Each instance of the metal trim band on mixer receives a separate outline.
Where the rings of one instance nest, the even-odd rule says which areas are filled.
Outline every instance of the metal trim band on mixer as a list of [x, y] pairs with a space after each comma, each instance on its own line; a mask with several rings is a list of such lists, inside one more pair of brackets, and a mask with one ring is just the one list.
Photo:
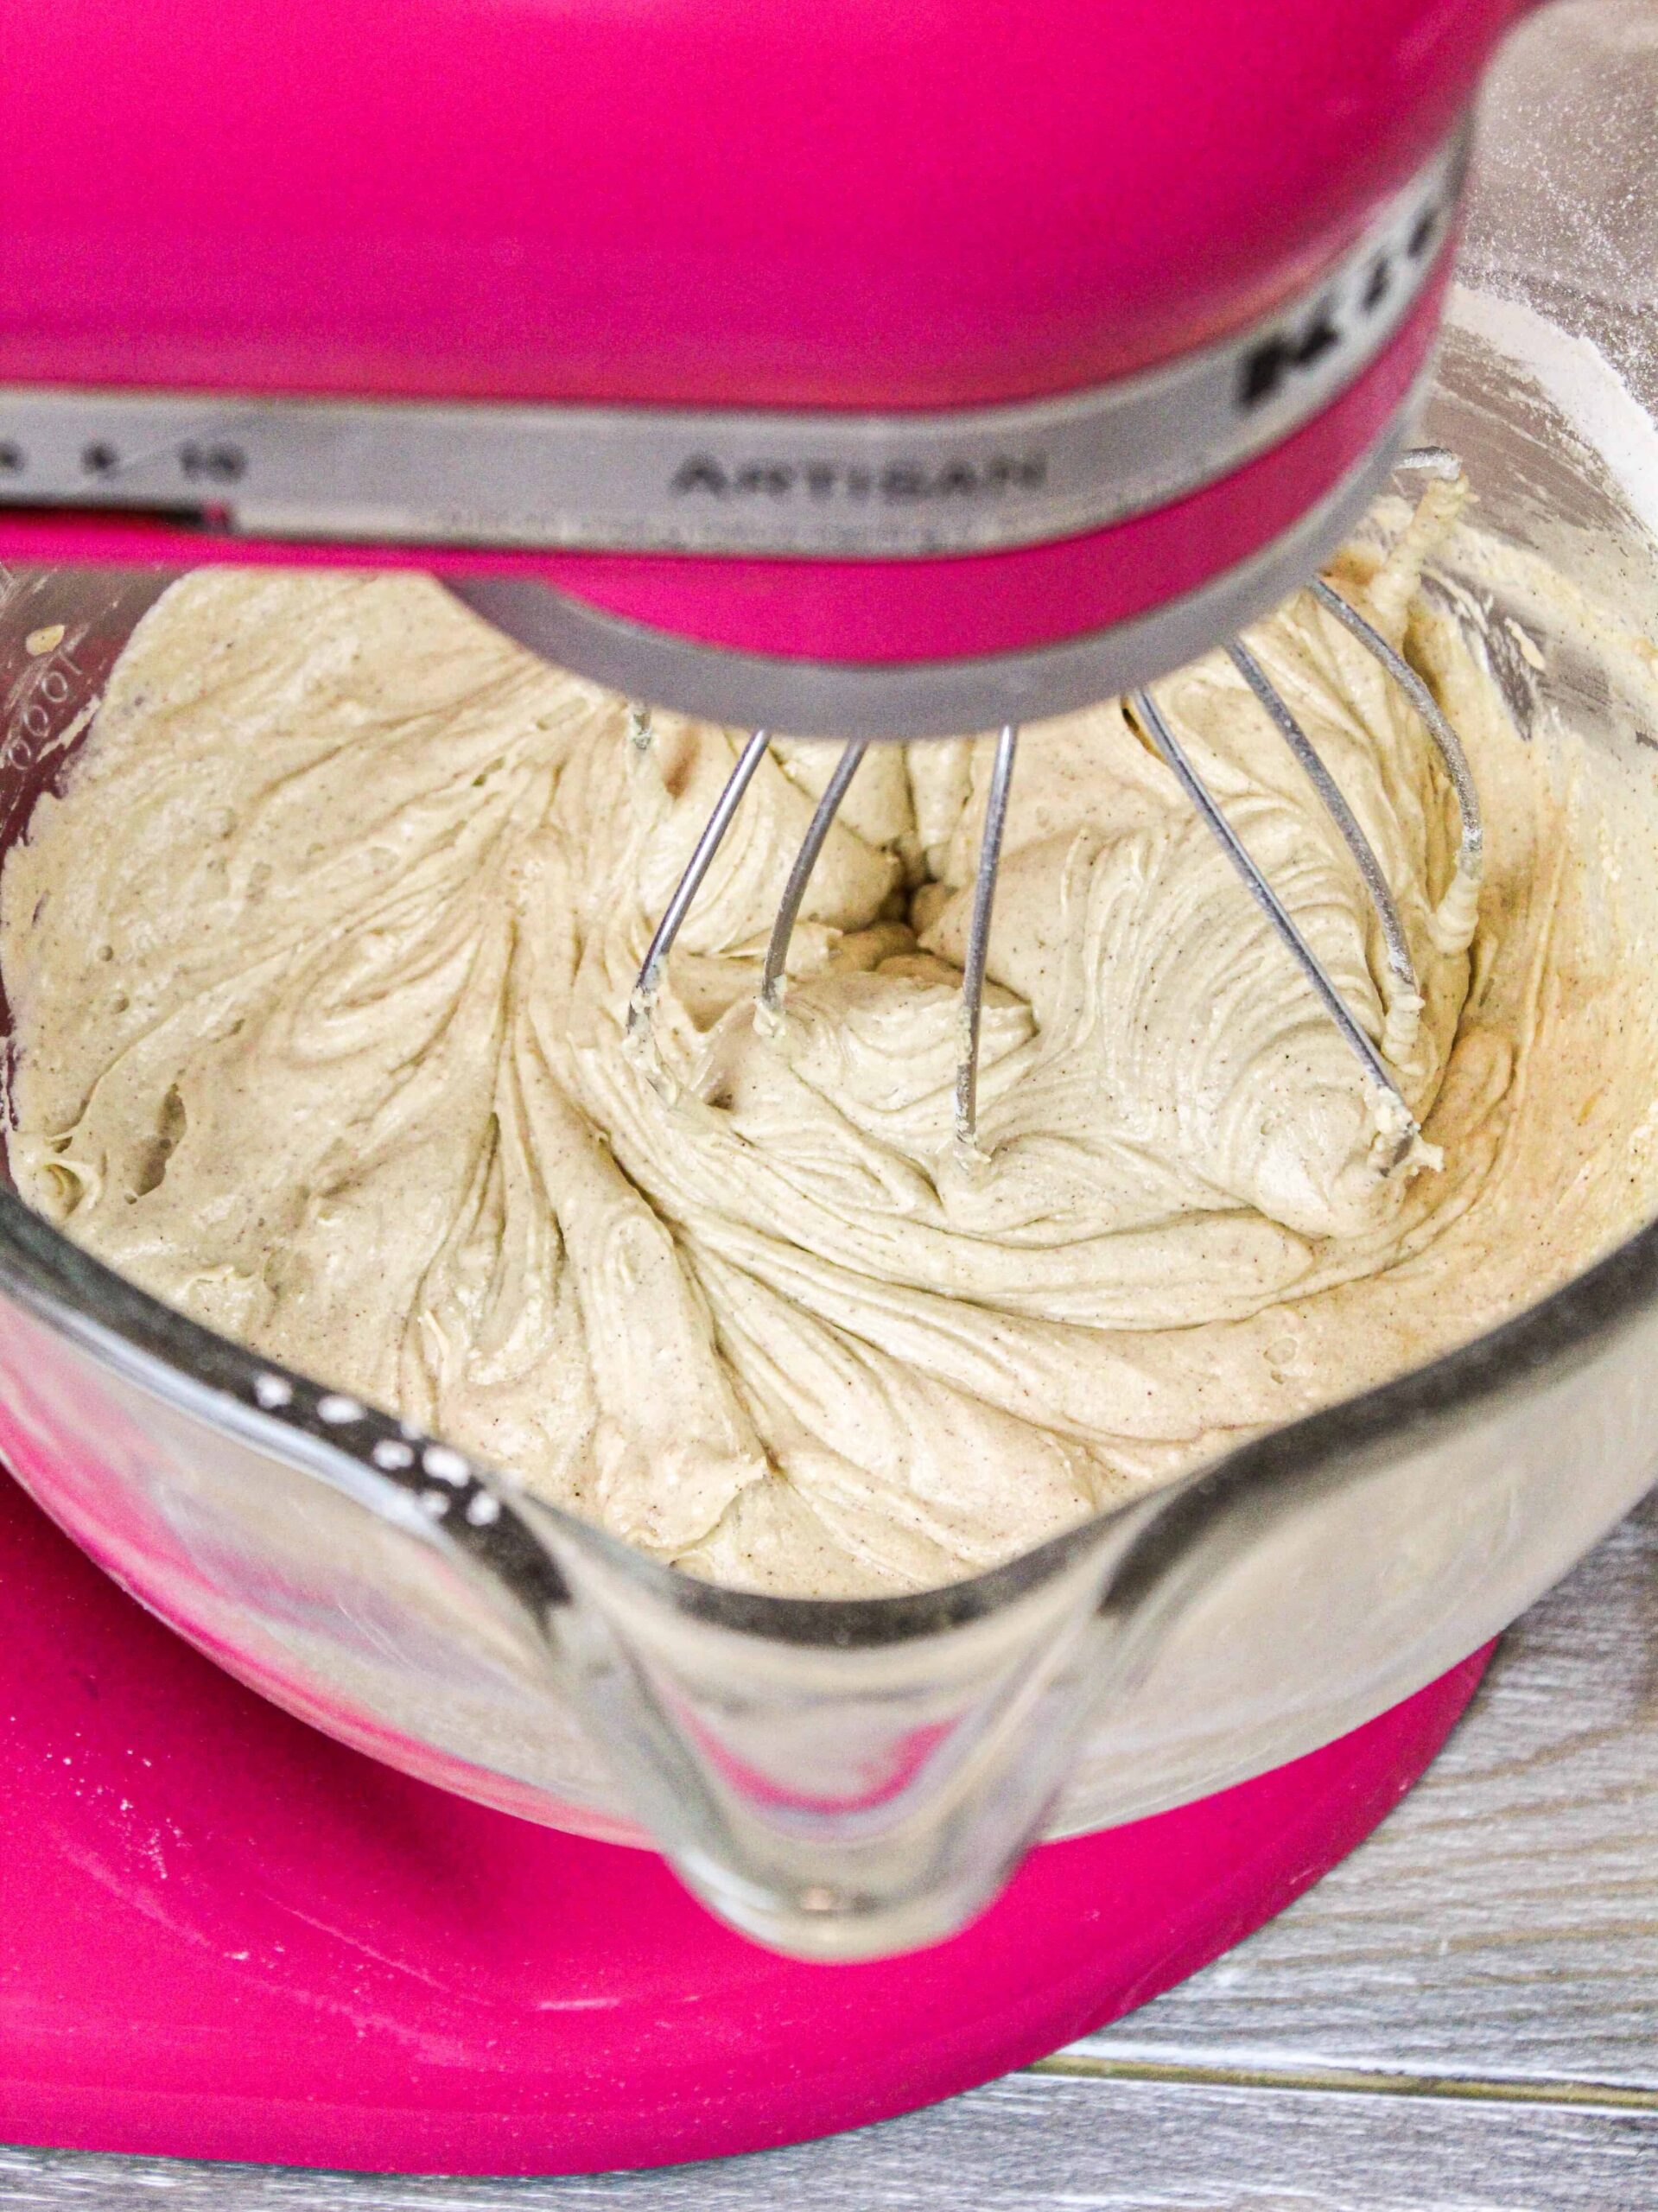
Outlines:
[[1084, 392], [1011, 404], [918, 413], [426, 404], [30, 387], [0, 388], [0, 505], [153, 511], [247, 536], [819, 556], [905, 557], [1006, 549], [1088, 532], [1187, 495], [1275, 444], [1330, 404], [1382, 351], [1416, 302], [1447, 240], [1466, 167], [1469, 132], [1464, 124], [1306, 291], [1238, 334], [1159, 368]]
[[638, 699], [741, 728], [771, 722], [791, 735], [898, 740], [946, 735], [1046, 719], [1157, 678], [1262, 616], [1333, 554], [1387, 485], [1432, 378], [1432, 362], [1420, 371], [1388, 431], [1293, 525], [1248, 558], [1175, 601], [1058, 644], [950, 660], [874, 664], [797, 659], [707, 645], [596, 608], [531, 577], [448, 575], [444, 586], [476, 613], [544, 658]]

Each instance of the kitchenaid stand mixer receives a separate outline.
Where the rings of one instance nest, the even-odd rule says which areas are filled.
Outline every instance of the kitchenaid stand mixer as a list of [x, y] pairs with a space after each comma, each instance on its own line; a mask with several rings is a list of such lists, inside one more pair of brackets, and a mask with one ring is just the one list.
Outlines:
[[[41, 48], [91, 86], [85, 109], [52, 126], [16, 82], [0, 362], [0, 558], [190, 566], [217, 558], [429, 568], [515, 636], [640, 698], [754, 727], [856, 740], [998, 728], [1155, 679], [1303, 582], [1382, 488], [1407, 439], [1440, 312], [1473, 83], [1511, 8], [1370, 9], [1333, 41], [1305, 8], [1194, 10], [1185, 28], [1122, 12], [1004, 25], [992, 10], [929, 34], [878, 15], [664, 25], [626, 132], [601, 111], [623, 21], [439, 14], [341, 26], [293, 8], [237, 29], [129, 24], [115, 55], [96, 11], [56, 11]], [[851, 1957], [937, 1937], [978, 1909], [1042, 1823], [1083, 1736], [1099, 1624], [1155, 1642], [1159, 1616], [1326, 1492], [1323, 1430], [937, 1598], [824, 1607], [689, 1587], [515, 1494], [446, 1447], [171, 1321], [42, 1226], [9, 1217], [6, 1448], [37, 1497], [158, 1611], [282, 1701], [352, 1741], [492, 1803], [604, 1835], [651, 1828], [720, 1912], [783, 1948]], [[1382, 1709], [1480, 1642], [1636, 1494], [1646, 1462], [1578, 1503], [1544, 1557], [1509, 1563], [1463, 1625], [1417, 1638], [1286, 1733], [1264, 1724], [1200, 1789], [1261, 1770]], [[1111, 1793], [1097, 1761], [1059, 1819], [1085, 1827], [1194, 1795], [1173, 1757]], [[339, 1624], [375, 1603], [428, 1639], [401, 1674]], [[795, 1729], [831, 1706], [817, 1784], [804, 1788]], [[181, 101], [236, 122], [221, 140], [168, 132]], [[550, 1716], [539, 1700], [550, 1626], [572, 1700]], [[1342, 1446], [1354, 1469], [1380, 1446], [1362, 1421]], [[226, 1504], [264, 1485], [256, 1533]], [[314, 1580], [321, 1554], [351, 1566], [330, 1592]], [[60, 671], [47, 652], [23, 712]], [[195, 1471], [206, 1422], [216, 1471]], [[1273, 130], [1257, 120], [1270, 66]]]
[[[1469, 102], [1515, 0], [1379, 0], [1335, 40], [1306, 0], [1241, 16], [1217, 0], [1168, 10], [1059, 8], [1019, 18], [991, 3], [914, 23], [880, 7], [657, 11], [646, 41], [626, 9], [478, 11], [448, 0], [422, 16], [255, 8], [232, 35], [196, 1], [111, 33], [91, 7], [15, 29], [0, 295], [0, 491], [9, 557], [399, 563], [431, 569], [524, 642], [633, 697], [746, 727], [854, 739], [993, 728], [1096, 700], [1162, 674], [1266, 611], [1331, 551], [1388, 476], [1437, 327], [1465, 160]], [[81, 89], [67, 114], [48, 105], [66, 70]]]
[[[162, 162], [168, 188], [141, 256], [83, 186], [73, 203], [91, 218], [67, 288], [44, 245], [51, 165], [20, 191], [17, 321], [0, 351], [0, 484], [16, 551], [118, 556], [148, 521], [150, 554], [317, 558], [416, 547], [467, 602], [522, 642], [648, 703], [850, 743], [787, 886], [760, 988], [761, 1020], [776, 1026], [794, 913], [866, 741], [1003, 725], [965, 976], [956, 1149], [975, 1160], [979, 1019], [1001, 833], [1019, 722], [1141, 685], [1268, 608], [1337, 546], [1395, 461], [1436, 324], [1465, 163], [1471, 79], [1513, 6], [1462, 4], [1426, 45], [1413, 9], [1394, 0], [1350, 44], [1324, 40], [1294, 7], [1247, 27], [1201, 6], [1185, 29], [1206, 54], [1201, 99], [1172, 24], [1077, 10], [1013, 27], [987, 9], [894, 79], [880, 23], [861, 7], [804, 25], [789, 7], [724, 29], [664, 20], [653, 82], [666, 151], [692, 80], [730, 105], [696, 118], [719, 151], [645, 207], [617, 165], [606, 105], [581, 99], [580, 75], [619, 60], [603, 9], [554, 38], [493, 25], [471, 69], [432, 92], [423, 128], [476, 137], [480, 173], [452, 179], [456, 213], [496, 238], [489, 281], [535, 319], [511, 367], [473, 331], [460, 391], [435, 365], [462, 309], [397, 367], [366, 352], [410, 331], [410, 304], [384, 296], [341, 306], [328, 264], [274, 279], [242, 234], [203, 293], [204, 186], [224, 194], [218, 220], [272, 238], [245, 192], [251, 148]], [[1403, 1161], [1417, 1132], [1394, 1078], [1141, 690], [1135, 712], [1363, 1065]], [[276, 198], [328, 189], [348, 230], [368, 207], [306, 155], [330, 101], [308, 73], [262, 86], [256, 128], [291, 134], [272, 156]], [[1255, 661], [1236, 643], [1233, 658], [1330, 806], [1379, 912], [1397, 993], [1416, 989], [1389, 893], [1350, 810]], [[629, 1034], [645, 1050], [662, 963], [765, 745], [750, 741], [640, 969]], [[1471, 928], [1480, 852], [1477, 799], [1454, 734], [1387, 641], [1323, 585], [1329, 603], [1426, 708], [1464, 815], [1459, 880]], [[360, 111], [347, 141], [378, 221], [411, 213], [432, 181]], [[1028, 139], [1000, 104], [965, 174], [947, 140], [957, 102], [1013, 71], [1054, 114]], [[148, 360], [96, 367], [91, 326], [136, 282], [149, 298]], [[506, 153], [549, 68], [562, 79], [558, 189], [537, 147], [515, 175]], [[154, 99], [175, 99], [176, 41], [152, 56], [140, 41], [118, 72], [132, 135]], [[699, 258], [721, 310], [694, 371], [664, 366], [662, 332], [692, 319], [685, 285]], [[781, 69], [832, 88], [810, 132], [785, 130], [756, 96]], [[187, 358], [225, 378], [226, 319], [270, 346], [244, 390], [201, 389]], [[1249, 128], [1241, 92], [1269, 59], [1289, 73], [1270, 150]], [[1017, 262], [963, 245], [1017, 207], [1026, 232]], [[741, 188], [778, 162], [763, 264]], [[886, 236], [872, 267], [857, 234], [877, 208]], [[743, 287], [758, 320], [729, 310]]]

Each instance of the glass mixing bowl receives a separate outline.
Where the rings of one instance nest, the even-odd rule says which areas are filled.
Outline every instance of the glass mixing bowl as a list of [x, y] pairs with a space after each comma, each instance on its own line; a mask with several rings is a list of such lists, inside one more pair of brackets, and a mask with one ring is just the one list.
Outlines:
[[[871, 1955], [944, 1936], [988, 1900], [1031, 1841], [1139, 1818], [1294, 1758], [1401, 1700], [1501, 1630], [1632, 1505], [1658, 1470], [1658, 1228], [1647, 1228], [1564, 1291], [1433, 1365], [1244, 1447], [1171, 1489], [1092, 1522], [991, 1573], [934, 1593], [854, 1603], [734, 1594], [677, 1575], [375, 1410], [264, 1363], [126, 1285], [0, 1191], [0, 1449], [34, 1495], [125, 1586], [242, 1679], [337, 1736], [426, 1778], [520, 1815], [607, 1838], [655, 1842], [716, 1912], [770, 1943], [816, 1957]], [[1545, 555], [1647, 636], [1658, 637], [1658, 354], [1648, 305], [1658, 249], [1651, 116], [1658, 111], [1658, 20], [1645, 5], [1558, 9], [1533, 21], [1506, 56], [1489, 100], [1460, 291], [1425, 429], [1465, 456], [1486, 528]], [[63, 569], [4, 574], [0, 595], [0, 848], [24, 834], [34, 800], [60, 780], [116, 655], [165, 577]], [[1601, 739], [1654, 778], [1632, 708], [1605, 696], [1589, 702]], [[1588, 681], [1569, 654], [1549, 654], [1550, 677], [1515, 673], [1515, 687]]]

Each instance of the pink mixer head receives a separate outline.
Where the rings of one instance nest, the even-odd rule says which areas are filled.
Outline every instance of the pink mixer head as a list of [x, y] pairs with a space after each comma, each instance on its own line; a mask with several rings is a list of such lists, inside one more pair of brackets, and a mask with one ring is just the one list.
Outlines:
[[1149, 678], [1258, 613], [1326, 555], [1386, 477], [1432, 345], [1477, 77], [1518, 0], [1375, 0], [1334, 20], [1323, 0], [1070, 0], [1032, 11], [988, 0], [896, 8], [890, 0], [761, 0], [738, 9], [632, 0], [268, 0], [114, 11], [98, 0], [16, 0], [0, 104], [0, 558], [398, 563], [430, 568], [514, 634], [641, 697], [791, 730], [902, 735], [1026, 719]]

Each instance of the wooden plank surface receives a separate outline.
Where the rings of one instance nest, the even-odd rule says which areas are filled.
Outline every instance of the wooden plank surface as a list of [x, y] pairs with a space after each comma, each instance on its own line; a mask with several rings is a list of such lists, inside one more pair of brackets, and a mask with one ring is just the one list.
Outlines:
[[1280, 1920], [1190, 1983], [1078, 2048], [1121, 2058], [1440, 2070], [1497, 2079], [1619, 2083], [1658, 2089], [1658, 1495], [1512, 1631], [1465, 1721], [1423, 1783], [1370, 1840]]
[[1089, 2082], [1026, 2074], [1012, 2077], [943, 2107], [815, 2145], [663, 2172], [516, 2183], [338, 2176], [147, 2163], [0, 2152], [0, 2201], [15, 2212], [1647, 2212], [1658, 2203], [1658, 2114], [1333, 2092]]
[[912, 2118], [801, 2149], [654, 2174], [500, 2183], [343, 2176], [0, 2150], [0, 2212], [123, 2212], [137, 2206], [203, 2212], [1658, 2212], [1658, 1501], [1652, 1501], [1513, 1632], [1463, 1726], [1424, 1783], [1362, 1850], [1273, 1925], [1178, 1992], [1039, 2068]]

